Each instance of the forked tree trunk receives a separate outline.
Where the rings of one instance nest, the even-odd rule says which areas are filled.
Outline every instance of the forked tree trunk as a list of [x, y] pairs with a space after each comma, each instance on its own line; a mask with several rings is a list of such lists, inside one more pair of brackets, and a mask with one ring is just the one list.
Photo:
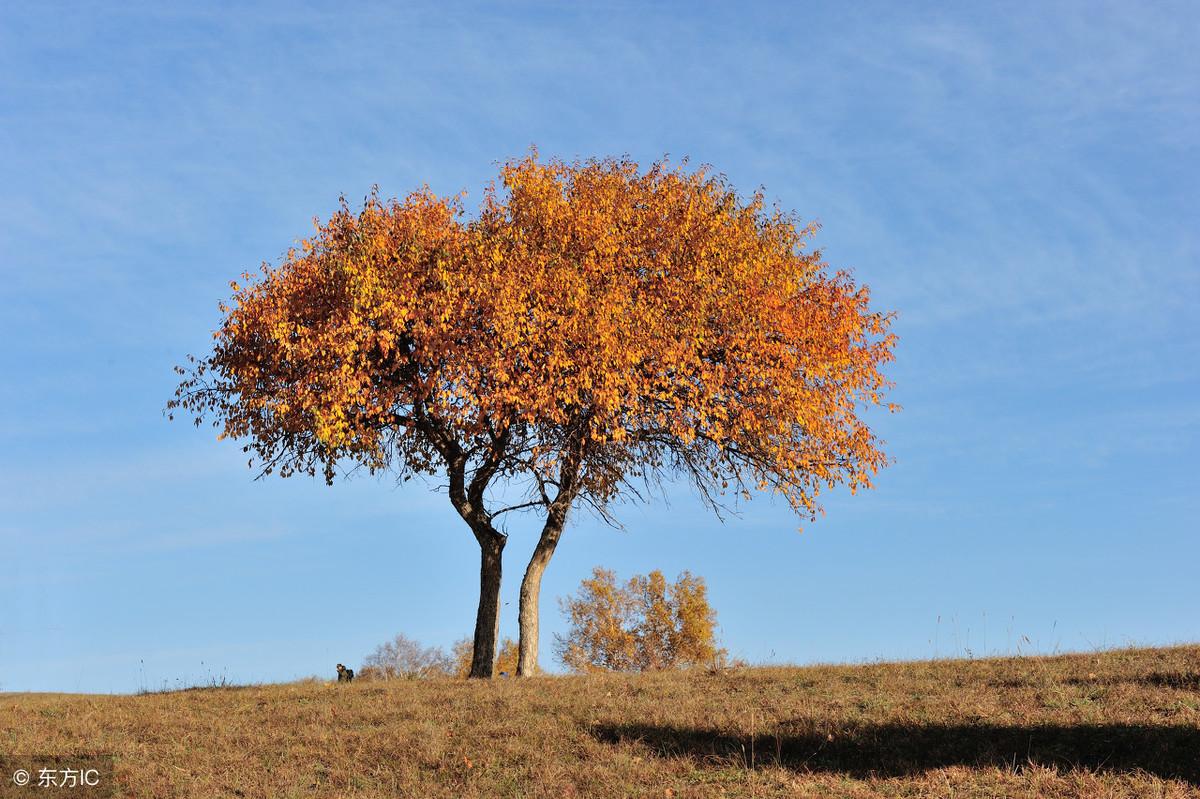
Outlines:
[[569, 508], [552, 508], [526, 570], [520, 590], [519, 619], [519, 655], [517, 669], [517, 676], [532, 676], [538, 672], [539, 626], [539, 602], [542, 577], [559, 541]]
[[481, 550], [480, 595], [474, 637], [472, 661], [469, 676], [473, 678], [489, 678], [493, 676], [500, 616], [500, 592], [502, 572], [502, 554], [506, 540], [502, 535], [479, 536]]

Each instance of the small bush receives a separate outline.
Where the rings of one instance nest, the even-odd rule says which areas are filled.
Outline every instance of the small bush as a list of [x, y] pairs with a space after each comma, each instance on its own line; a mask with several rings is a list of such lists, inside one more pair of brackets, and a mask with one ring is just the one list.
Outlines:
[[381, 645], [363, 661], [363, 665], [357, 675], [359, 679], [374, 680], [434, 678], [454, 675], [454, 661], [439, 647], [426, 647], [402, 634], [398, 634], [391, 640]]

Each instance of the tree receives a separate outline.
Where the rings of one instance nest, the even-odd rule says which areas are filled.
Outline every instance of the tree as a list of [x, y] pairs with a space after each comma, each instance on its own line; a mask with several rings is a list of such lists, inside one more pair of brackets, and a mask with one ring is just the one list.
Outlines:
[[644, 171], [629, 159], [542, 162], [534, 153], [503, 165], [474, 219], [466, 219], [460, 198], [439, 198], [426, 189], [386, 203], [373, 192], [356, 213], [345, 203], [279, 263], [235, 283], [211, 353], [180, 370], [184, 378], [168, 409], [211, 419], [223, 436], [243, 440], [261, 474], [320, 474], [332, 484], [339, 463], [394, 472], [398, 478], [445, 474], [448, 498], [481, 547], [480, 596], [473, 641], [472, 676], [491, 676], [497, 639], [505, 532], [502, 514], [535, 511], [541, 529], [520, 590], [520, 675], [537, 669], [540, 580], [576, 504], [615, 524], [611, 509], [616, 499], [644, 500], [674, 477], [686, 479], [719, 517], [730, 495], [749, 498], [753, 489], [777, 492], [802, 516], [815, 517], [822, 487], [866, 487], [886, 459], [859, 408], [884, 401], [881, 366], [892, 358], [891, 315], [870, 311], [868, 290], [803, 248], [815, 229], [766, 204], [761, 190], [743, 200], [720, 174], [657, 162]]
[[394, 639], [378, 646], [363, 662], [364, 670], [370, 669], [372, 673], [383, 679], [406, 678], [421, 678], [452, 675], [454, 668], [454, 663], [440, 647], [426, 647], [402, 634], [397, 634]]
[[658, 569], [646, 575], [635, 575], [623, 586], [618, 586], [613, 572], [597, 567], [591, 578], [582, 581], [578, 595], [559, 600], [570, 627], [566, 636], [556, 636], [559, 659], [575, 671], [611, 670], [624, 671], [660, 670], [712, 662], [718, 656], [714, 632], [717, 615], [708, 603], [705, 581], [685, 571], [670, 585]]
[[629, 592], [617, 586], [614, 572], [597, 567], [593, 571], [593, 578], [582, 580], [578, 596], [560, 599], [560, 606], [568, 621], [569, 631], [566, 636], [556, 636], [556, 642], [560, 661], [570, 668], [579, 671], [599, 669], [617, 671], [634, 670], [637, 656], [637, 641], [634, 626], [634, 610]]

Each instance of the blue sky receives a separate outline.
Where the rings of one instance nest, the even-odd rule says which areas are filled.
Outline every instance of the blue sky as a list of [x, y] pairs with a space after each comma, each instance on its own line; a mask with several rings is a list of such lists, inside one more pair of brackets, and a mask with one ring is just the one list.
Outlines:
[[[817, 239], [829, 262], [871, 285], [877, 308], [897, 310], [896, 415], [872, 417], [895, 462], [872, 493], [826, 497], [826, 516], [799, 534], [785, 507], [758, 498], [722, 526], [682, 487], [665, 504], [621, 509], [623, 533], [577, 515], [547, 573], [543, 593], [543, 665], [561, 620], [555, 604], [598, 564], [628, 573], [688, 569], [707, 578], [726, 647], [753, 662], [851, 661], [1200, 641], [1197, 445], [1200, 171], [1200, 11], [1193, 3], [1089, 4], [506, 4], [502, 6], [358, 4], [351, 11], [293, 4], [12, 5], [0, 24], [0, 451], [0, 690], [129, 691], [221, 679], [264, 682], [332, 671], [397, 632], [443, 646], [471, 632], [477, 595], [477, 545], [433, 486], [362, 477], [330, 487], [303, 478], [254, 482], [238, 446], [160, 414], [176, 383], [171, 366], [207, 348], [230, 278], [278, 256], [343, 194], [470, 191], [473, 203], [499, 161], [536, 146], [547, 155], [691, 156], [824, 226]], [[516, 585], [534, 541], [529, 524], [511, 527], [502, 632], [516, 635]]]

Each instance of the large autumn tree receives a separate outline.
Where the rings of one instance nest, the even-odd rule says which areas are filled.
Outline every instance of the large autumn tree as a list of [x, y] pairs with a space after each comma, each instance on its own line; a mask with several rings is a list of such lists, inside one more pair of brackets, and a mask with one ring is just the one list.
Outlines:
[[520, 588], [519, 675], [537, 670], [539, 585], [573, 508], [584, 505], [607, 519], [617, 498], [636, 498], [683, 477], [717, 513], [728, 496], [767, 490], [781, 496], [804, 518], [817, 513], [817, 492], [833, 485], [866, 486], [886, 459], [860, 413], [888, 388], [880, 367], [893, 356], [890, 315], [870, 310], [868, 291], [804, 246], [815, 229], [766, 204], [761, 190], [741, 198], [722, 175], [661, 161], [644, 170], [628, 159], [542, 161], [534, 154], [504, 164], [475, 216], [467, 218], [459, 198], [438, 197], [426, 189], [389, 203], [369, 195], [360, 211], [342, 206], [278, 264], [235, 283], [210, 355], [191, 361], [170, 408], [213, 420], [223, 436], [241, 440], [261, 473], [321, 475], [331, 483], [341, 462], [410, 475], [443, 475], [449, 501], [479, 543], [482, 564], [471, 676], [491, 676], [498, 632], [505, 513], [537, 513], [540, 532]]

